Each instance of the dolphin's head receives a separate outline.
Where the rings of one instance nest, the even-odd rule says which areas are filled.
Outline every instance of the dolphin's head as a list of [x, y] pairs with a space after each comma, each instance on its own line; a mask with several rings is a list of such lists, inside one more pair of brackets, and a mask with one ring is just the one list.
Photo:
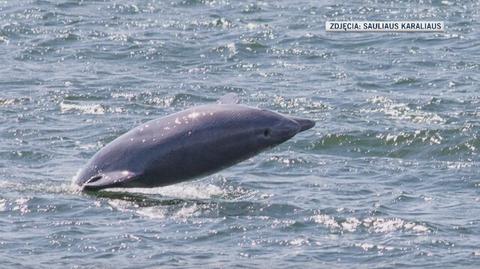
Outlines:
[[315, 126], [315, 122], [311, 120], [283, 115], [272, 111], [266, 110], [260, 110], [262, 120], [258, 122], [255, 132], [261, 143], [268, 147], [275, 146], [286, 141], [301, 132], [309, 129]]

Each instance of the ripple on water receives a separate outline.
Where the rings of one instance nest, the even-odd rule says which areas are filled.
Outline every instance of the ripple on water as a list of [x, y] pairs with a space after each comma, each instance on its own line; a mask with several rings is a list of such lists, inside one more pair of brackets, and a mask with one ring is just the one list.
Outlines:
[[444, 119], [436, 113], [428, 112], [415, 108], [408, 104], [396, 102], [386, 97], [382, 96], [377, 96], [368, 100], [368, 102], [374, 104], [377, 108], [362, 110], [360, 112], [373, 113], [383, 113], [392, 119], [399, 120], [403, 120], [410, 121], [414, 123], [439, 124], [445, 123], [445, 119]]

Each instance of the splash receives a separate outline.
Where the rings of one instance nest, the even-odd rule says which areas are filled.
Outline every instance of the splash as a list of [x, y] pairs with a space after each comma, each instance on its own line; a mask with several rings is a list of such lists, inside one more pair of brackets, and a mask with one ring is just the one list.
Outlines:
[[[163, 187], [153, 188], [129, 188], [128, 191], [134, 193], [154, 195], [159, 195], [173, 198], [188, 199], [208, 199], [221, 196], [225, 196], [226, 192], [221, 188], [217, 186], [210, 184], [205, 185], [196, 183], [187, 182]], [[125, 192], [127, 189], [119, 188], [111, 188], [113, 189], [108, 189], [109, 191], [118, 192]]]

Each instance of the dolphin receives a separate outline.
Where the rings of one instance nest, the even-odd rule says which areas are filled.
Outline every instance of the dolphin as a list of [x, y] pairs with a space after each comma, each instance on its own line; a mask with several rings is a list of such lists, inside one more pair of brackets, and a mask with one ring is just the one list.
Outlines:
[[247, 159], [265, 150], [280, 144], [288, 140], [298, 133], [312, 128], [316, 123], [311, 120], [283, 115], [269, 110], [256, 108], [238, 104], [238, 97], [233, 94], [228, 94], [214, 104], [204, 105], [195, 107], [146, 122], [130, 130], [112, 141], [98, 151], [79, 172], [74, 182], [84, 191], [92, 191], [115, 187], [127, 188], [134, 187], [160, 187], [208, 175]]

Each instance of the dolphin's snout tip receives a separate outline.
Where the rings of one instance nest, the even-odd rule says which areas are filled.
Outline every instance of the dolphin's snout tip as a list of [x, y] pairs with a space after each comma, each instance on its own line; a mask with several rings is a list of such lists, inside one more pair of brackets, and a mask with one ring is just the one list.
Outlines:
[[298, 132], [302, 132], [312, 128], [315, 126], [315, 121], [308, 119], [293, 117], [291, 117], [292, 120], [298, 124], [300, 128]]

